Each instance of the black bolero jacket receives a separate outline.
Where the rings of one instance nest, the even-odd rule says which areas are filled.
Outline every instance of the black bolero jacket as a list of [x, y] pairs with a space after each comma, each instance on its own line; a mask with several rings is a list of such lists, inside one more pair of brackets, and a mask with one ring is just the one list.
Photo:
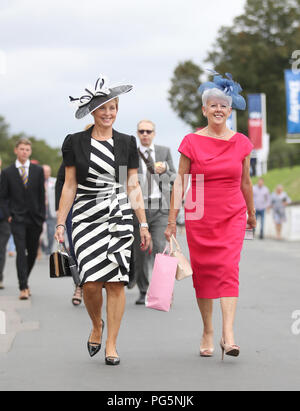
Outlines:
[[[65, 140], [62, 147], [63, 161], [65, 166], [75, 166], [76, 170], [77, 184], [84, 184], [88, 175], [90, 161], [91, 147], [91, 136], [93, 127], [87, 129], [89, 130], [68, 135]], [[115, 160], [116, 181], [123, 185], [127, 178], [127, 172], [119, 172], [125, 170], [124, 167], [138, 169], [139, 165], [139, 158], [137, 148], [136, 139], [135, 137], [120, 133], [113, 129], [114, 150]]]

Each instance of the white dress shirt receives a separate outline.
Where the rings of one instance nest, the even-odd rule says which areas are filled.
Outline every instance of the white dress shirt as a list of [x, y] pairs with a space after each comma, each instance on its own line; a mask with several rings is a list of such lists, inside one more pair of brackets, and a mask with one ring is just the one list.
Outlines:
[[[149, 154], [145, 151], [149, 150], [154, 163], [154, 165], [156, 161], [155, 154], [155, 150], [153, 142], [149, 147], [141, 145], [140, 143], [139, 148], [142, 153], [146, 158], [147, 159]], [[155, 179], [152, 179], [153, 183], [152, 191], [151, 195], [151, 199], [159, 199], [161, 198], [161, 194], [159, 188], [159, 187]], [[147, 184], [147, 167], [143, 159], [141, 157], [142, 170], [144, 179], [144, 183]]]
[[21, 162], [17, 159], [15, 163], [15, 165], [19, 172], [20, 176], [22, 176], [22, 171], [20, 169], [21, 167], [25, 167], [26, 173], [29, 178], [29, 170], [30, 164], [30, 160], [28, 160], [24, 163], [26, 164], [19, 163]]
[[256, 210], [264, 210], [268, 207], [270, 206], [270, 196], [269, 189], [264, 185], [260, 188], [257, 184], [253, 186], [253, 193], [254, 203]]

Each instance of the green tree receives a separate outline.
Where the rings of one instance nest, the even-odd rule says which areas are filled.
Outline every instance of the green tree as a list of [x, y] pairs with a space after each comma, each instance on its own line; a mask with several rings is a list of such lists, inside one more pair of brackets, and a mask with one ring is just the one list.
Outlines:
[[[286, 134], [286, 117], [285, 98], [284, 69], [291, 68], [291, 56], [294, 50], [299, 49], [300, 39], [300, 0], [248, 0], [243, 14], [235, 19], [232, 27], [221, 27], [212, 51], [208, 55], [207, 61], [211, 62], [215, 70], [221, 73], [230, 72], [233, 76], [242, 86], [244, 90], [244, 94], [258, 92], [264, 92], [267, 97], [267, 114], [268, 130], [273, 140]], [[247, 112], [239, 116], [239, 129], [245, 132], [247, 131]]]
[[36, 160], [40, 165], [47, 164], [51, 166], [52, 170], [52, 175], [56, 176], [57, 172], [62, 160], [61, 153], [59, 148], [53, 148], [49, 146], [44, 140], [38, 140], [34, 137], [28, 136], [24, 133], [10, 135], [8, 131], [9, 127], [6, 123], [3, 117], [0, 116], [0, 154], [2, 161], [2, 168], [6, 167], [13, 163], [15, 160], [14, 148], [17, 141], [21, 138], [26, 138], [30, 140], [32, 144], [32, 159]]
[[200, 77], [203, 72], [204, 71], [190, 60], [179, 64], [176, 68], [172, 79], [171, 80], [171, 86], [168, 99], [170, 102], [173, 109], [181, 119], [193, 128], [195, 128], [203, 124], [203, 119], [201, 107], [202, 106], [201, 97], [197, 92], [200, 82]]
[[0, 156], [2, 160], [2, 167], [9, 162], [9, 156], [7, 151], [7, 147], [9, 140], [9, 134], [8, 132], [9, 128], [8, 124], [6, 124], [5, 120], [1, 115], [0, 117]]
[[[288, 145], [283, 141], [286, 134], [286, 105], [284, 75], [284, 70], [291, 68], [291, 58], [293, 51], [300, 48], [300, 0], [247, 0], [243, 14], [235, 18], [231, 27], [221, 27], [214, 45], [208, 55], [206, 61], [210, 63], [216, 71], [222, 74], [230, 72], [235, 80], [242, 84], [244, 97], [250, 93], [265, 93], [267, 104], [267, 129], [271, 137], [270, 167], [300, 163], [300, 153], [297, 144]], [[169, 94], [169, 99], [172, 107], [179, 117], [194, 128], [204, 122], [201, 112], [201, 101], [197, 93], [197, 89], [200, 83], [199, 79], [202, 69], [191, 61], [179, 63], [175, 69]], [[248, 111], [238, 111], [238, 128], [242, 133], [248, 134]], [[283, 143], [276, 143], [273, 149], [273, 142], [280, 138]]]
[[[216, 71], [222, 74], [228, 72], [232, 74], [234, 79], [242, 85], [244, 97], [248, 93], [265, 93], [267, 98], [267, 114], [268, 130], [272, 140], [286, 135], [286, 119], [284, 69], [291, 68], [291, 57], [294, 50], [299, 49], [300, 41], [300, 0], [247, 0], [244, 13], [240, 16], [236, 17], [231, 27], [222, 27], [219, 32], [216, 41], [208, 55], [206, 61], [210, 63]], [[169, 98], [172, 107], [182, 120], [193, 126], [203, 124], [203, 120], [200, 107], [201, 101], [196, 91], [200, 83], [199, 79], [202, 69], [191, 61], [187, 61], [179, 64], [175, 69], [169, 92]], [[246, 134], [248, 127], [247, 116], [247, 111], [238, 113], [238, 129]]]

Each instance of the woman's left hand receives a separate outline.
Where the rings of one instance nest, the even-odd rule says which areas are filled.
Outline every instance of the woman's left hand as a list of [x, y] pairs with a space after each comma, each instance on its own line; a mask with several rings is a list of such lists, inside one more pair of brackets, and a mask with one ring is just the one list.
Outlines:
[[171, 223], [173, 224], [168, 224], [167, 228], [166, 229], [164, 235], [165, 233], [165, 237], [168, 242], [170, 242], [170, 240], [173, 234], [176, 239], [176, 235], [177, 227], [176, 223]]
[[256, 226], [256, 216], [254, 215], [250, 215], [249, 217], [248, 215], [247, 223], [251, 228], [255, 228]]
[[140, 229], [141, 248], [142, 251], [146, 251], [149, 247], [151, 242], [151, 235], [148, 230], [148, 228], [142, 227]]

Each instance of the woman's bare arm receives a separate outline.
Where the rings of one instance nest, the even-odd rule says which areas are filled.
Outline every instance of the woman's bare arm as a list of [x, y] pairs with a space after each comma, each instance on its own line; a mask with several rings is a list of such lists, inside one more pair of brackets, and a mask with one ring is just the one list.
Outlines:
[[[128, 169], [127, 188], [127, 193], [132, 207], [135, 213], [139, 223], [146, 223], [147, 222], [143, 197], [142, 191], [138, 180], [138, 176], [137, 169]], [[150, 246], [151, 240], [151, 236], [147, 228], [140, 228], [141, 246], [142, 251], [145, 251]]]
[[[62, 225], [64, 226], [68, 215], [71, 208], [74, 202], [75, 197], [77, 189], [76, 169], [73, 165], [72, 167], [65, 167], [65, 182], [63, 188], [59, 205], [59, 209], [57, 213], [57, 225]], [[64, 241], [64, 228], [60, 226], [56, 229], [55, 237], [57, 241]]]
[[188, 178], [190, 171], [191, 162], [189, 158], [182, 154], [181, 154], [178, 173], [176, 178], [174, 182], [171, 199], [170, 206], [169, 217], [168, 221], [169, 223], [167, 228], [165, 232], [166, 239], [169, 241], [172, 234], [176, 235], [176, 222], [177, 216], [182, 205], [182, 201], [184, 197], [188, 184]]

